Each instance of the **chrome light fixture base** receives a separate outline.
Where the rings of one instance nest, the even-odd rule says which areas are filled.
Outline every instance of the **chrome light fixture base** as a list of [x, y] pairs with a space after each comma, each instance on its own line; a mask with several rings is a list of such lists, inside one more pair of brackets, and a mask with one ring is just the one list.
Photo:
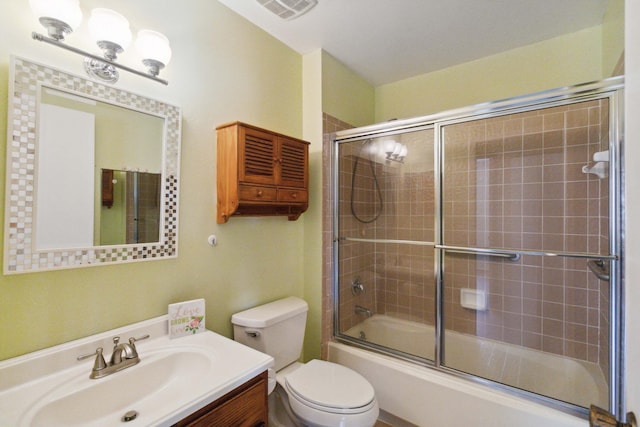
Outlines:
[[103, 50], [104, 58], [110, 61], [114, 61], [117, 59], [117, 55], [123, 52], [124, 50], [119, 44], [108, 41], [102, 40], [97, 42], [98, 47]]
[[93, 78], [96, 78], [106, 83], [113, 84], [117, 82], [119, 78], [119, 73], [115, 66], [106, 62], [101, 61], [90, 57], [84, 57], [84, 68], [87, 74]]
[[62, 21], [55, 18], [47, 17], [40, 17], [39, 21], [47, 30], [49, 37], [59, 41], [64, 41], [65, 36], [73, 32], [72, 27]]
[[[32, 38], [35, 40], [50, 44], [86, 57], [85, 63], [93, 59], [97, 63], [107, 64], [116, 70], [123, 70], [138, 75], [138, 76], [153, 80], [164, 85], [168, 85], [168, 81], [152, 75], [115, 62], [111, 62], [98, 56], [66, 44], [59, 41], [53, 38], [45, 36], [35, 32], [32, 32]], [[87, 71], [92, 77], [101, 78], [97, 73], [92, 74]], [[85, 65], [85, 70], [87, 69], [87, 65]]]
[[171, 50], [169, 41], [165, 35], [156, 31], [144, 29], [139, 31], [136, 42], [136, 47], [141, 53], [142, 58], [152, 58], [144, 60], [144, 65], [149, 68], [147, 73], [117, 63], [117, 58], [128, 46], [132, 37], [129, 21], [124, 16], [113, 10], [105, 8], [94, 8], [88, 21], [89, 33], [103, 53], [102, 57], [84, 51], [64, 43], [65, 36], [73, 32], [80, 24], [82, 20], [82, 11], [79, 5], [80, 0], [29, 0], [30, 7], [42, 26], [47, 29], [48, 37], [32, 31], [32, 38], [67, 50], [84, 56], [84, 68], [89, 76], [111, 84], [117, 82], [119, 77], [119, 70], [124, 70], [167, 85], [167, 81], [157, 77], [160, 71], [169, 61], [171, 57]]
[[159, 75], [160, 70], [164, 68], [165, 66], [166, 65], [161, 62], [153, 59], [143, 59], [142, 61], [144, 65], [148, 68], [148, 73], [153, 76], [155, 77]]

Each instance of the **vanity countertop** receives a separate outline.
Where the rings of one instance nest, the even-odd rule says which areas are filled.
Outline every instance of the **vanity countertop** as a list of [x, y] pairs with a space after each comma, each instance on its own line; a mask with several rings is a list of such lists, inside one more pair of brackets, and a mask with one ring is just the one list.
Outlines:
[[[0, 362], [0, 426], [51, 426], [55, 425], [102, 426], [125, 425], [120, 421], [124, 414], [132, 410], [138, 413], [137, 418], [126, 423], [127, 427], [140, 426], [169, 426], [226, 394], [274, 365], [271, 357], [210, 331], [174, 339], [168, 338], [167, 315], [145, 321]], [[100, 379], [88, 379], [95, 359], [76, 361], [77, 356], [95, 352], [96, 348], [103, 347], [106, 361], [111, 354], [113, 336], [119, 336], [122, 341], [147, 334], [152, 337], [136, 343], [140, 359], [138, 364]]]

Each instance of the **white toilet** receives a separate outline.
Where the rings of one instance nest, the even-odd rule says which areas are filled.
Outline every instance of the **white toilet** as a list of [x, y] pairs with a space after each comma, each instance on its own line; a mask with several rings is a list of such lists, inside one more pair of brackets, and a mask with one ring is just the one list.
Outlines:
[[273, 357], [275, 361], [274, 372], [269, 372], [269, 419], [271, 427], [288, 426], [329, 427], [370, 427], [374, 425], [380, 412], [373, 388], [364, 377], [349, 368], [330, 362], [319, 360], [313, 360], [305, 364], [297, 362], [301, 354], [304, 336], [308, 306], [304, 300], [294, 297], [290, 297], [234, 314], [232, 318], [235, 340]]

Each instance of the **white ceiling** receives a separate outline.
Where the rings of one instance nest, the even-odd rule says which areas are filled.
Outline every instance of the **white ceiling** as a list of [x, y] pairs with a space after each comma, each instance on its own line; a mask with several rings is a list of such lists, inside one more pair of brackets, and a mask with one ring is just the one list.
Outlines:
[[602, 23], [608, 0], [318, 0], [318, 5], [307, 13], [287, 22], [261, 6], [257, 0], [218, 0], [225, 5], [302, 54], [321, 48], [374, 85], [384, 84], [444, 68], [586, 28]]

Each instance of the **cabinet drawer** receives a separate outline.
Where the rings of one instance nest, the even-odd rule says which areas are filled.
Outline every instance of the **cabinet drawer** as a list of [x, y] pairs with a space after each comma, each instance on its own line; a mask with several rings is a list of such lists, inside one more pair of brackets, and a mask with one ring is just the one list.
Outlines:
[[245, 185], [239, 185], [239, 196], [241, 200], [260, 201], [276, 201], [277, 189], [273, 187], [268, 187]]
[[306, 203], [308, 200], [308, 194], [306, 190], [302, 189], [287, 189], [280, 188], [278, 191], [278, 202]]

